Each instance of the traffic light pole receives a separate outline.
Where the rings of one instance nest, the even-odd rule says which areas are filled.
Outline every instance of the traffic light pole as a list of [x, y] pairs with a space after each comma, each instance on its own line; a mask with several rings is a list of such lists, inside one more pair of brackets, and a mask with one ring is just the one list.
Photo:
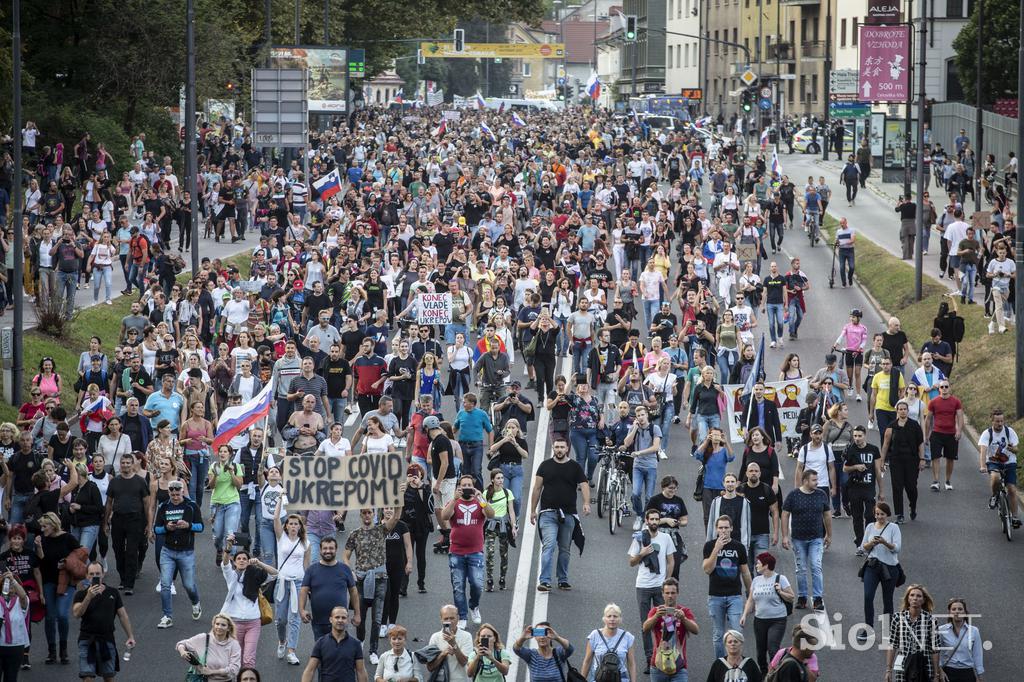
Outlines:
[[[832, 19], [831, 8], [831, 0], [827, 0], [828, 9], [827, 10], [825, 35], [826, 35], [824, 84], [824, 143], [822, 144], [823, 160], [827, 161], [829, 157], [829, 146], [830, 142], [829, 129], [829, 121], [830, 76], [832, 68], [831, 47], [831, 37], [832, 33], [831, 28]], [[842, 142], [840, 146], [839, 158], [841, 161], [842, 155]], [[841, 134], [841, 139], [845, 140], [845, 135]]]

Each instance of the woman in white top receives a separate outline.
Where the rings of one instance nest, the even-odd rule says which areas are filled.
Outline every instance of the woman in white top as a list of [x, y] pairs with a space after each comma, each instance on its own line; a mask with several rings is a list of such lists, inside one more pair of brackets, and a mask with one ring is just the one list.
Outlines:
[[107, 421], [104, 434], [98, 438], [97, 451], [104, 456], [104, 462], [111, 462], [114, 471], [119, 471], [121, 457], [133, 450], [130, 438], [121, 432], [122, 425], [119, 417], [113, 416]]
[[295, 653], [301, 621], [298, 609], [298, 592], [306, 569], [310, 561], [310, 546], [306, 536], [305, 520], [297, 514], [289, 514], [282, 527], [280, 515], [274, 515], [274, 526], [277, 537], [278, 577], [274, 596], [278, 641], [278, 655], [292, 665], [298, 665], [299, 661]]
[[111, 244], [111, 234], [107, 231], [103, 231], [99, 241], [93, 248], [88, 259], [86, 270], [88, 272], [95, 270], [95, 274], [93, 278], [93, 293], [94, 303], [98, 303], [101, 279], [104, 287], [106, 305], [112, 305], [111, 295], [113, 263], [117, 256], [117, 249]]
[[385, 432], [381, 420], [375, 416], [371, 416], [367, 418], [366, 435], [363, 441], [362, 454], [385, 454], [393, 450], [395, 442], [393, 437], [389, 434]]
[[236, 627], [236, 637], [241, 647], [242, 667], [255, 667], [257, 649], [261, 627], [261, 616], [258, 602], [259, 590], [268, 577], [278, 575], [277, 569], [261, 562], [256, 557], [251, 557], [247, 548], [239, 548], [232, 558], [231, 551], [234, 538], [231, 533], [224, 548], [221, 566], [227, 589], [227, 593], [220, 612], [233, 620]]
[[[506, 352], [508, 356], [510, 364], [514, 364], [515, 360], [514, 341], [512, 333], [508, 327], [508, 323], [504, 315], [496, 315], [492, 312], [492, 320], [495, 325], [495, 335], [502, 340], [505, 345]], [[499, 297], [499, 301], [504, 300]]]
[[754, 558], [757, 574], [752, 581], [740, 621], [741, 627], [745, 627], [749, 614], [753, 610], [758, 663], [761, 670], [766, 670], [769, 657], [779, 650], [787, 625], [787, 603], [792, 604], [796, 599], [791, 585], [786, 577], [775, 572], [776, 558], [770, 552], [762, 552]]
[[251, 347], [251, 337], [248, 331], [240, 331], [238, 334], [237, 343], [230, 353], [232, 360], [232, 372], [238, 371], [239, 367], [238, 361], [243, 358], [247, 359], [252, 363], [258, 361], [258, 355], [255, 349]]
[[454, 397], [456, 409], [462, 408], [462, 397], [469, 387], [469, 380], [471, 369], [473, 352], [466, 344], [466, 336], [460, 332], [455, 335], [455, 345], [448, 347], [446, 351], [449, 367], [448, 390]]
[[4, 678], [14, 680], [17, 675], [18, 666], [22, 663], [23, 653], [29, 644], [29, 635], [27, 614], [29, 609], [29, 598], [25, 590], [9, 569], [2, 576], [4, 589], [0, 596], [0, 617], [3, 621], [0, 631], [0, 670], [14, 671], [14, 678], [9, 674]]
[[25, 214], [29, 217], [30, 225], [34, 225], [40, 218], [42, 209], [41, 202], [42, 194], [37, 180], [32, 179], [27, 190], [25, 192]]
[[306, 290], [312, 290], [315, 283], [320, 282], [326, 286], [325, 276], [326, 270], [319, 251], [313, 250], [309, 253], [310, 257], [305, 266], [306, 270], [304, 284]]
[[330, 430], [329, 437], [320, 443], [315, 454], [340, 457], [352, 454], [352, 447], [350, 441], [342, 435], [342, 423], [335, 422], [331, 425]]

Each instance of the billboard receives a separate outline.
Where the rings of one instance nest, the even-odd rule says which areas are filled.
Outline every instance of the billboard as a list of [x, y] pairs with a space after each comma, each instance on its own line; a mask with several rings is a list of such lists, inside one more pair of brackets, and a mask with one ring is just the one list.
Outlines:
[[453, 42], [421, 42], [420, 47], [424, 58], [468, 58], [472, 59], [489, 58], [563, 59], [565, 55], [565, 45], [560, 43], [464, 43], [464, 51], [456, 52]]
[[859, 30], [859, 69], [858, 92], [860, 100], [866, 102], [902, 102], [907, 100], [910, 92], [909, 71], [909, 52], [911, 41], [910, 26], [900, 25], [898, 26], [861, 26]]
[[308, 113], [329, 113], [346, 111], [348, 90], [347, 83], [349, 68], [346, 49], [341, 48], [326, 48], [277, 46], [271, 48], [271, 68], [305, 68], [308, 72]]

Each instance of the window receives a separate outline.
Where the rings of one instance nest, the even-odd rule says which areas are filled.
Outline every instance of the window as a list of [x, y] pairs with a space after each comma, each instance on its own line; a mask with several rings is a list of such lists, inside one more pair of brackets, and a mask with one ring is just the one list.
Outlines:
[[806, 86], [806, 76], [802, 74], [799, 78], [800, 83], [799, 92], [799, 100], [801, 103], [805, 102]]
[[946, 18], [964, 18], [963, 7], [963, 0], [947, 0]]
[[844, 17], [841, 21], [839, 37], [840, 41], [840, 47], [846, 47], [846, 39], [847, 23], [847, 19]]
[[684, 67], [690, 67], [690, 46], [691, 45], [687, 44], [683, 46], [684, 48], [684, 64], [683, 62]]
[[[738, 28], [733, 28], [732, 37], [732, 41], [734, 44], [738, 44]], [[734, 54], [737, 52], [737, 47], [734, 45], [732, 49]]]
[[852, 31], [851, 42], [852, 46], [857, 46], [859, 38], [859, 23], [858, 18], [854, 17], [852, 20]]
[[814, 73], [811, 77], [811, 101], [816, 103], [818, 92], [818, 75]]
[[721, 48], [721, 43], [719, 43], [719, 32], [716, 30], [713, 35], [715, 50], [715, 56], [718, 56]]
[[528, 61], [524, 60], [522, 63], [522, 75], [524, 78], [528, 78], [532, 77], [532, 63]]
[[668, 0], [668, 9], [667, 16], [668, 18], [672, 18], [673, 14], [674, 3], [673, 5], [674, 0]]

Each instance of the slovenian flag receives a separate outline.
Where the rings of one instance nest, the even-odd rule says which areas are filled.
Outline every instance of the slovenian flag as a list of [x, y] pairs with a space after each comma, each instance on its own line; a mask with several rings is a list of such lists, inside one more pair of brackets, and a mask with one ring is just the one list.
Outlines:
[[404, 88], [400, 88], [395, 94], [394, 98], [394, 102], [400, 104], [404, 103]]
[[632, 111], [632, 115], [633, 119], [635, 125], [640, 126], [640, 120], [637, 112], [634, 108]]
[[760, 145], [763, 149], [767, 146], [769, 139], [769, 135], [768, 128], [764, 128], [760, 134]]
[[526, 125], [524, 120], [515, 112], [513, 112], [511, 117], [512, 125], [518, 128]]
[[593, 71], [587, 83], [587, 92], [592, 101], [596, 101], [600, 98], [602, 86], [600, 81], [596, 72]]
[[447, 126], [447, 119], [442, 119], [439, 126], [433, 131], [432, 135], [436, 137], [441, 136], [446, 132]]
[[479, 91], [475, 94], [475, 99], [478, 109], [484, 109], [488, 106], [486, 102]]
[[771, 172], [774, 174], [778, 174], [781, 179], [783, 172], [782, 167], [778, 157], [777, 149], [773, 151], [771, 162]]
[[326, 200], [335, 195], [341, 192], [341, 177], [336, 167], [329, 173], [313, 183], [313, 187], [317, 190], [322, 200]]
[[480, 129], [482, 133], [488, 136], [492, 141], [496, 141], [496, 137], [485, 121], [481, 121], [480, 125]]
[[260, 392], [243, 405], [228, 407], [222, 412], [211, 448], [215, 453], [220, 445], [228, 444], [231, 439], [245, 431], [256, 422], [267, 417], [270, 411], [273, 400], [273, 391], [274, 383], [272, 379]]
[[501, 101], [498, 111], [499, 114], [503, 113], [503, 112], [505, 108], [505, 102]]

